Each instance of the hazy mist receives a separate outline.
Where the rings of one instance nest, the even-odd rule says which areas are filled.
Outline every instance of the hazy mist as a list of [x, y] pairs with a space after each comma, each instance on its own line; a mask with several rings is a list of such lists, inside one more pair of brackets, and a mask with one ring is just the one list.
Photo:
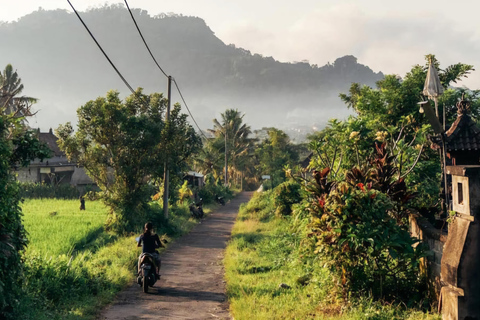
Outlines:
[[[307, 126], [323, 126], [330, 117], [346, 117], [350, 112], [337, 96], [341, 92], [346, 92], [353, 81], [371, 85], [384, 76], [359, 63], [353, 56], [342, 57], [325, 66], [311, 65], [307, 62], [280, 63], [273, 57], [264, 57], [233, 45], [225, 45], [200, 18], [171, 15], [150, 16], [147, 12], [136, 9], [134, 13], [146, 39], [162, 68], [176, 79], [193, 115], [202, 129], [211, 127], [213, 118], [217, 117], [227, 108], [235, 108], [246, 113], [245, 119], [254, 129], [272, 125], [281, 128]], [[76, 124], [76, 109], [87, 101], [106, 94], [107, 90], [116, 89], [126, 96], [129, 91], [102, 54], [74, 14], [61, 10], [38, 10], [16, 21], [0, 25], [0, 35], [3, 49], [0, 56], [1, 69], [10, 62], [17, 70], [25, 86], [24, 94], [41, 99], [35, 107], [39, 112], [29, 125], [45, 130], [68, 121]], [[167, 80], [154, 64], [143, 44], [127, 11], [121, 6], [112, 6], [81, 12], [82, 17], [106, 52], [133, 88], [143, 87], [146, 93], [155, 92], [166, 92]], [[172, 93], [172, 102], [181, 102], [180, 97], [174, 89]]]

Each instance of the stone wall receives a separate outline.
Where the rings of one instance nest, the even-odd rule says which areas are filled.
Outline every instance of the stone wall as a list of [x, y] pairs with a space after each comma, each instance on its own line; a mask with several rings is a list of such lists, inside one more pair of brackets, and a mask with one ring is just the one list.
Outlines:
[[25, 168], [23, 167], [18, 169], [19, 170], [15, 172], [17, 175], [17, 180], [23, 182], [39, 182], [40, 178], [38, 173], [39, 169], [35, 167], [33, 168]]
[[430, 252], [423, 264], [424, 271], [428, 276], [429, 281], [437, 297], [439, 296], [441, 287], [440, 281], [441, 265], [441, 260], [442, 258], [444, 245], [447, 239], [447, 233], [433, 227], [426, 218], [424, 218], [417, 214], [412, 214], [410, 217], [410, 228], [412, 236], [420, 239], [428, 245]]

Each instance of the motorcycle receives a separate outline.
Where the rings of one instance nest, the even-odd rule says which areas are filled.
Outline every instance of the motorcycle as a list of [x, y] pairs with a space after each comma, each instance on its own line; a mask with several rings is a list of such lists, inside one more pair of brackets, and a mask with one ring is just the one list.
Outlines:
[[215, 199], [217, 203], [222, 204], [220, 205], [225, 206], [225, 201], [223, 197], [219, 197], [218, 195], [215, 195]]
[[137, 283], [142, 286], [144, 293], [148, 293], [148, 287], [153, 287], [157, 280], [155, 259], [153, 255], [149, 253], [142, 253], [139, 258], [139, 267], [138, 274]]
[[195, 202], [190, 205], [189, 208], [192, 215], [195, 219], [199, 219], [203, 218], [204, 214], [203, 207], [203, 200], [204, 199], [200, 198], [200, 201], [196, 203]]

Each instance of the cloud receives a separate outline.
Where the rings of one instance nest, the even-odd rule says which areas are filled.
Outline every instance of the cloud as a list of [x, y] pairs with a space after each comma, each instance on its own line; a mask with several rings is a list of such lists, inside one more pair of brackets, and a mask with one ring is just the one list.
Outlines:
[[[291, 21], [287, 21], [282, 25], [277, 25], [273, 32], [270, 26], [253, 21], [244, 20], [240, 23], [230, 25], [229, 29], [219, 33], [220, 37], [227, 42], [267, 56], [272, 56], [279, 61], [298, 61], [306, 59], [314, 64], [323, 65], [341, 56], [352, 54], [358, 58], [360, 63], [366, 64], [374, 70], [404, 76], [413, 65], [425, 63], [424, 56], [431, 53], [436, 55], [443, 67], [460, 62], [480, 66], [480, 57], [476, 54], [480, 48], [480, 34], [466, 25], [444, 16], [440, 10], [403, 12], [392, 9], [388, 11], [374, 11], [354, 3], [343, 3], [333, 6], [318, 6], [316, 10], [311, 10]], [[474, 72], [469, 78], [460, 84], [473, 88], [480, 88], [480, 72]]]

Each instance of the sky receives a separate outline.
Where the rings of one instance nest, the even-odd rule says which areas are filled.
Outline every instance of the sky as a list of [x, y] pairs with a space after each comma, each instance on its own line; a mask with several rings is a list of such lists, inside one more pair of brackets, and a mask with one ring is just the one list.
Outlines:
[[[376, 71], [404, 76], [414, 64], [423, 64], [425, 54], [435, 54], [443, 67], [460, 62], [480, 67], [480, 20], [478, 16], [480, 2], [469, 0], [446, 1], [442, 0], [403, 0], [399, 1], [383, 0], [275, 0], [232, 0], [228, 1], [210, 0], [129, 0], [129, 7], [146, 9], [151, 16], [163, 13], [173, 13], [201, 17], [217, 36], [224, 42], [285, 62], [308, 60], [312, 64], [323, 65], [345, 55], [355, 55], [358, 61]], [[41, 7], [46, 10], [59, 8], [72, 11], [66, 0], [1, 0], [0, 21], [12, 21]], [[115, 3], [124, 3], [122, 1], [72, 0], [72, 4], [79, 10]], [[474, 89], [480, 88], [480, 70], [471, 74], [469, 78], [458, 84]]]

